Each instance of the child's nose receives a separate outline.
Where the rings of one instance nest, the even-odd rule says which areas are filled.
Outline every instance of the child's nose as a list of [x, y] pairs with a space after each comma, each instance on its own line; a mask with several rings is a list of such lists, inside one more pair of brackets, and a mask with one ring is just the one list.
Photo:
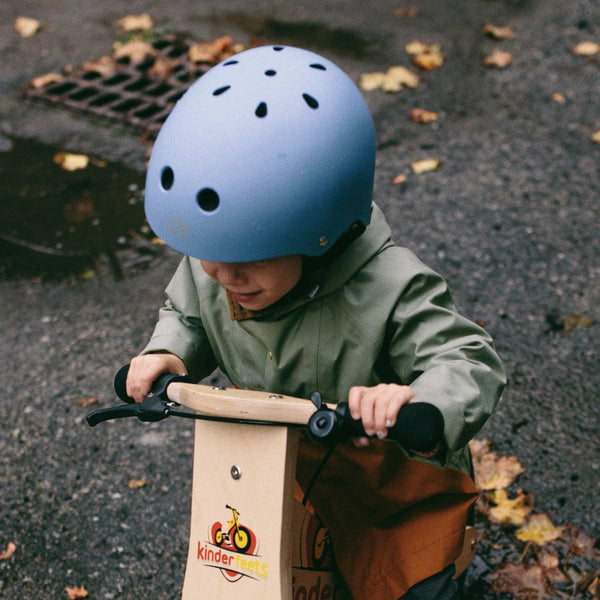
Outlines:
[[242, 269], [240, 269], [239, 263], [215, 263], [216, 267], [215, 279], [221, 284], [225, 286], [240, 282], [243, 278], [243, 274]]

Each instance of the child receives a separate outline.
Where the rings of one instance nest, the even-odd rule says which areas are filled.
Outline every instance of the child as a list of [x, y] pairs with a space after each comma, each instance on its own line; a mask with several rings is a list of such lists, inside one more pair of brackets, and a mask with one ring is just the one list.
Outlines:
[[[488, 333], [455, 312], [445, 281], [405, 249], [395, 246], [381, 210], [371, 202], [375, 157], [375, 138], [372, 117], [358, 89], [340, 69], [319, 55], [292, 47], [270, 46], [245, 51], [211, 69], [187, 91], [165, 122], [153, 151], [146, 182], [146, 214], [156, 234], [185, 255], [166, 291], [167, 299], [150, 342], [141, 355], [132, 360], [127, 382], [128, 393], [140, 402], [160, 372], [187, 373], [196, 381], [220, 367], [235, 386], [308, 398], [316, 390], [329, 402], [348, 401], [352, 414], [375, 439], [361, 438], [337, 447], [311, 493], [312, 503], [329, 528], [338, 564], [355, 600], [385, 600], [457, 597], [452, 567], [461, 547], [468, 510], [477, 494], [469, 473], [468, 441], [491, 414], [505, 384], [505, 375]], [[426, 457], [382, 440], [403, 406], [421, 400], [438, 406], [445, 419], [444, 442]], [[297, 481], [304, 489], [323, 453], [321, 448], [305, 439], [299, 448]]]

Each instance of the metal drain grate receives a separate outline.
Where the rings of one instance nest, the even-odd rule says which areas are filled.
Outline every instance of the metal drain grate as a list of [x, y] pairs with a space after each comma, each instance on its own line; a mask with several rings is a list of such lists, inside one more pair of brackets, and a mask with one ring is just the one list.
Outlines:
[[[50, 83], [38, 88], [31, 87], [24, 92], [27, 97], [65, 106], [72, 109], [123, 122], [146, 130], [151, 137], [155, 136], [176, 102], [196, 79], [207, 71], [213, 65], [208, 63], [194, 63], [189, 59], [188, 52], [190, 44], [172, 37], [164, 37], [152, 43], [158, 54], [136, 65], [129, 64], [129, 58], [116, 60], [114, 71], [108, 75], [104, 75], [98, 70], [80, 67], [67, 75], [58, 82]], [[170, 61], [169, 77], [161, 77], [148, 73], [159, 58]]]

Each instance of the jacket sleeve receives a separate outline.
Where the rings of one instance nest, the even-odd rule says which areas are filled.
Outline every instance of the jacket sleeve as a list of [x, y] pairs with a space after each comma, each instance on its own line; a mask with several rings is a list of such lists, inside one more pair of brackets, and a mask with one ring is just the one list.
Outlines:
[[453, 304], [446, 282], [433, 271], [425, 268], [414, 273], [400, 296], [389, 326], [390, 342], [388, 348], [390, 365], [404, 384], [410, 385], [420, 400], [432, 403], [440, 409], [445, 421], [444, 438], [451, 453], [463, 448], [483, 425], [496, 406], [506, 382], [505, 371], [487, 332], [459, 314]]
[[150, 341], [140, 354], [145, 354], [161, 351], [166, 351], [176, 355], [184, 362], [192, 379], [198, 381], [211, 373], [218, 365], [211, 348], [206, 332], [202, 323], [199, 297], [188, 257], [184, 257], [166, 290], [167, 298], [165, 304], [159, 311], [159, 318]]

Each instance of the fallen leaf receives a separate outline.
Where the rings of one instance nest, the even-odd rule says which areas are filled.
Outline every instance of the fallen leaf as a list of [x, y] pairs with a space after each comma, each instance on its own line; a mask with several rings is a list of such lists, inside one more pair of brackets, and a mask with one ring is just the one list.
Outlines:
[[5, 552], [1, 553], [0, 554], [0, 560], [6, 560], [10, 558], [15, 552], [17, 547], [13, 542], [8, 542], [7, 547]]
[[483, 65], [493, 68], [504, 68], [508, 66], [512, 61], [512, 56], [510, 53], [495, 49], [491, 55], [487, 56], [483, 59]]
[[588, 586], [587, 591], [591, 594], [593, 598], [600, 598], [600, 577], [596, 576], [590, 585]]
[[600, 130], [599, 130], [595, 132], [594, 133], [591, 137], [592, 141], [600, 144]]
[[108, 166], [108, 162], [103, 160], [92, 158], [90, 158], [90, 163], [95, 166], [100, 168], [104, 168]]
[[548, 598], [548, 593], [541, 565], [535, 565], [531, 567], [527, 567], [521, 563], [515, 564], [509, 563], [505, 563], [496, 571], [489, 575], [489, 579], [493, 582], [491, 588], [494, 593], [511, 593], [516, 600], [542, 600]]
[[545, 577], [553, 583], [567, 582], [568, 580], [564, 573], [559, 568], [559, 557], [554, 549], [544, 549], [539, 557], [539, 563], [542, 568]]
[[422, 174], [428, 172], [436, 170], [440, 165], [440, 161], [436, 159], [426, 159], [410, 163], [414, 173], [418, 174]]
[[143, 30], [151, 29], [153, 26], [153, 22], [151, 16], [147, 13], [136, 15], [128, 15], [115, 22], [117, 26], [124, 31]]
[[79, 278], [84, 280], [88, 280], [92, 279], [95, 275], [95, 271], [90, 269], [83, 272], [79, 275]]
[[571, 526], [569, 529], [570, 538], [569, 536], [569, 552], [590, 559], [594, 559], [599, 553], [595, 547], [596, 540], [588, 536], [582, 531], [579, 529]]
[[497, 40], [504, 40], [511, 39], [515, 37], [515, 31], [511, 28], [506, 26], [504, 27], [498, 27], [491, 24], [486, 24], [484, 27], [483, 32], [493, 38]]
[[511, 485], [518, 475], [524, 471], [516, 457], [498, 457], [496, 453], [491, 450], [491, 443], [487, 440], [483, 439], [481, 440], [471, 440], [469, 445], [472, 455], [475, 474], [475, 483], [480, 490], [502, 489]]
[[418, 15], [418, 8], [414, 6], [406, 6], [404, 7], [399, 7], [394, 10], [394, 15], [401, 17], [414, 18]]
[[369, 91], [377, 89], [381, 89], [386, 92], [392, 93], [401, 91], [404, 87], [417, 88], [420, 82], [420, 78], [414, 73], [407, 68], [402, 66], [394, 66], [389, 68], [386, 73], [380, 72], [362, 74], [360, 82], [362, 89]]
[[553, 101], [554, 101], [560, 104], [564, 104], [566, 103], [566, 99], [564, 95], [560, 93], [554, 93], [552, 96]]
[[570, 333], [578, 327], [590, 327], [594, 325], [594, 321], [588, 316], [584, 314], [572, 314], [565, 319], [562, 331], [564, 333]]
[[521, 540], [527, 542], [532, 542], [540, 546], [559, 538], [562, 534], [565, 528], [560, 526], [555, 528], [547, 514], [543, 513], [542, 514], [534, 515], [529, 518], [526, 524], [514, 533]]
[[138, 489], [145, 486], [148, 483], [146, 479], [131, 479], [128, 483], [128, 487], [131, 489]]
[[57, 83], [63, 80], [64, 76], [57, 72], [51, 72], [46, 74], [36, 77], [29, 82], [29, 84], [32, 88], [37, 89], [53, 83]]
[[406, 175], [402, 174], [398, 174], [392, 179], [391, 183], [395, 185], [397, 185], [405, 182], [407, 179]]
[[233, 47], [233, 39], [229, 36], [223, 36], [212, 41], [194, 44], [190, 45], [188, 53], [189, 59], [192, 63], [201, 62], [206, 62], [215, 64], [234, 54]]
[[110, 77], [115, 74], [117, 67], [115, 59], [111, 56], [105, 55], [98, 59], [85, 61], [82, 66], [86, 72], [95, 72], [100, 73], [104, 77]]
[[150, 240], [150, 241], [152, 244], [161, 245], [166, 245], [166, 242], [160, 238], [159, 237], [155, 237]]
[[89, 161], [89, 157], [84, 154], [74, 154], [66, 152], [58, 152], [53, 156], [53, 161], [63, 169], [67, 171], [73, 171], [87, 168]]
[[411, 59], [414, 64], [427, 71], [430, 71], [443, 65], [444, 59], [440, 44], [427, 45], [419, 41], [413, 41], [405, 47], [406, 51], [411, 55]]
[[114, 57], [117, 59], [128, 58], [130, 63], [134, 65], [140, 64], [146, 60], [146, 58], [152, 57], [157, 55], [157, 51], [151, 43], [135, 39], [125, 43], [117, 42], [113, 43]]
[[414, 108], [410, 113], [410, 118], [413, 122], [418, 123], [423, 123], [423, 124], [435, 121], [440, 117], [438, 113], [419, 108]]
[[479, 319], [479, 318], [475, 320], [475, 322], [476, 324], [481, 327], [485, 327], [486, 325], [486, 321], [483, 319]]
[[86, 398], [80, 398], [76, 400], [77, 404], [82, 407], [87, 407], [95, 404], [99, 402], [99, 399], [96, 397], [90, 397]]
[[162, 79], [166, 79], [171, 76], [175, 67], [179, 64], [177, 60], [173, 59], [164, 58], [159, 56], [155, 61], [151, 68], [147, 71], [150, 76], [158, 77]]
[[88, 593], [84, 586], [77, 587], [66, 587], [64, 588], [67, 594], [68, 600], [78, 600], [83, 599], [88, 597]]
[[499, 523], [507, 523], [513, 525], [521, 525], [533, 507], [533, 497], [519, 489], [515, 498], [509, 500], [507, 492], [503, 489], [497, 489], [493, 495], [493, 501], [497, 505], [489, 509], [489, 514], [492, 519]]
[[14, 23], [14, 28], [17, 33], [22, 37], [26, 38], [35, 35], [41, 26], [41, 22], [35, 19], [21, 16], [17, 17]]
[[572, 48], [572, 52], [576, 55], [581, 56], [592, 56], [600, 52], [600, 44], [592, 41], [582, 41]]

